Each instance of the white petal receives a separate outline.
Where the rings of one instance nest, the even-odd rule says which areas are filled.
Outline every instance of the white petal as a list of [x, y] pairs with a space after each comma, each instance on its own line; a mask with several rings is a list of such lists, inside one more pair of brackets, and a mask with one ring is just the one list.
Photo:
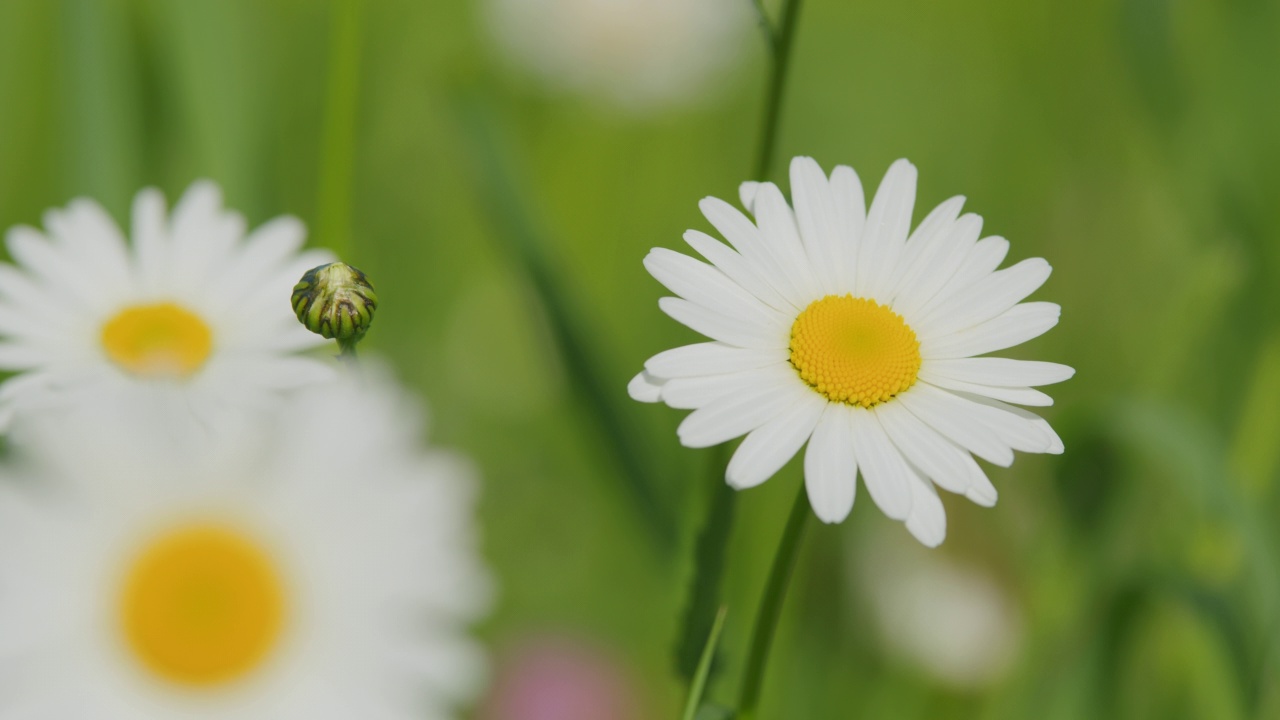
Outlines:
[[46, 350], [24, 343], [15, 343], [1, 342], [0, 347], [0, 368], [7, 370], [20, 370], [36, 368], [45, 365], [52, 359]]
[[46, 325], [65, 328], [82, 320], [84, 315], [84, 309], [76, 300], [56, 291], [55, 286], [39, 283], [26, 273], [11, 265], [0, 263], [0, 303], [10, 306], [17, 312], [28, 316]]
[[998, 499], [998, 493], [983, 470], [973, 458], [966, 453], [970, 468], [969, 477], [969, 486], [965, 493], [966, 498], [983, 507], [993, 507]]
[[756, 486], [771, 477], [796, 454], [810, 436], [828, 403], [822, 396], [811, 392], [796, 392], [792, 406], [749, 433], [734, 453], [726, 469], [726, 481], [737, 490]]
[[762, 385], [774, 385], [791, 381], [795, 375], [794, 370], [786, 362], [760, 368], [721, 374], [669, 379], [662, 383], [661, 400], [671, 407], [679, 409], [698, 409], [729, 395], [740, 393]]
[[909, 275], [914, 279], [918, 276], [924, 263], [935, 262], [937, 253], [944, 248], [944, 241], [957, 221], [966, 199], [962, 196], [951, 197], [933, 209], [911, 234], [907, 241], [900, 259], [895, 269], [892, 281], [888, 285], [890, 289], [887, 298], [891, 301], [898, 295]]
[[95, 307], [100, 301], [92, 291], [86, 291], [88, 286], [93, 284], [89, 272], [79, 266], [73, 259], [69, 258], [39, 232], [27, 226], [15, 226], [6, 233], [6, 245], [15, 263], [66, 298], [73, 298], [77, 305]]
[[945, 303], [934, 305], [932, 310], [923, 312], [913, 319], [912, 326], [922, 336], [941, 336], [974, 326], [1002, 314], [1036, 290], [1046, 281], [1052, 271], [1049, 264], [1041, 258], [1032, 258], [991, 274], [962, 291], [955, 293]]
[[221, 191], [215, 183], [205, 180], [193, 183], [173, 208], [170, 233], [172, 242], [171, 283], [179, 287], [206, 283], [209, 277], [227, 264], [246, 231], [245, 221], [239, 214], [224, 210]]
[[939, 485], [951, 492], [964, 494], [969, 486], [969, 467], [965, 461], [969, 458], [967, 453], [940, 435], [934, 429], [914, 415], [901, 403], [891, 401], [874, 407], [873, 411], [889, 437], [906, 459]]
[[706, 234], [695, 230], [688, 230], [684, 235], [685, 241], [695, 250], [727, 276], [768, 306], [785, 313], [794, 313], [800, 309], [787, 300], [776, 288], [750, 261], [728, 246]]
[[851, 410], [843, 404], [829, 402], [811, 436], [805, 455], [805, 484], [810, 503], [815, 513], [823, 523], [841, 523], [852, 510], [856, 492], [857, 463], [852, 442]]
[[133, 247], [138, 278], [146, 292], [155, 292], [165, 276], [170, 252], [164, 197], [156, 188], [145, 188], [135, 195], [131, 214]]
[[742, 206], [749, 212], [754, 214], [755, 199], [760, 185], [759, 181], [745, 181], [739, 185], [739, 196]]
[[753, 349], [739, 348], [717, 342], [708, 342], [679, 347], [659, 353], [645, 362], [645, 369], [656, 378], [675, 378], [722, 374], [759, 368], [785, 361], [790, 357], [785, 348], [767, 349]]
[[762, 183], [757, 194], [755, 214], [762, 240], [762, 245], [799, 296], [814, 299], [821, 296], [821, 286], [813, 271], [813, 261], [808, 255], [801, 241], [794, 216], [780, 190], [772, 183]]
[[114, 303], [128, 292], [132, 278], [126, 243], [118, 225], [98, 203], [88, 199], [81, 198], [72, 201], [65, 211], [50, 211], [45, 214], [45, 223], [51, 234], [61, 241], [66, 251], [81, 265], [86, 268], [94, 286], [92, 294], [96, 302]]
[[706, 218], [735, 250], [747, 258], [762, 253], [759, 230], [752, 221], [728, 203], [716, 197], [706, 197], [699, 202], [699, 207]]
[[946, 284], [954, 274], [957, 267], [974, 246], [981, 232], [982, 220], [980, 216], [970, 213], [964, 215], [935, 235], [927, 247], [922, 247], [919, 256], [913, 260], [911, 268], [907, 269], [896, 291], [893, 302], [894, 309], [909, 320], [918, 315]]
[[854, 451], [859, 463], [865, 485], [873, 500], [886, 516], [898, 520], [906, 519], [911, 507], [911, 495], [908, 483], [909, 468], [905, 460], [890, 440], [872, 412], [855, 407], [851, 414], [852, 436]]
[[845, 262], [845, 266], [842, 274], [846, 284], [842, 290], [852, 291], [855, 285], [857, 260], [861, 238], [866, 223], [866, 206], [864, 193], [858, 174], [850, 166], [837, 166], [830, 175], [830, 189], [834, 200]]
[[895, 397], [895, 402], [901, 403], [916, 416], [943, 436], [965, 449], [994, 464], [1007, 467], [1013, 463], [1013, 453], [1009, 446], [1000, 440], [995, 433], [985, 425], [975, 422], [965, 403], [959, 397], [923, 382], [918, 382], [907, 391]]
[[877, 191], [870, 208], [860, 245], [857, 271], [856, 296], [880, 298], [887, 294], [889, 283], [909, 233], [916, 193], [917, 171], [914, 165], [901, 158], [891, 166]]
[[795, 403], [797, 392], [812, 392], [798, 380], [771, 383], [749, 388], [740, 393], [723, 398], [696, 410], [686, 417], [677, 430], [681, 442], [687, 447], [709, 447], [745, 434], [759, 427], [787, 409]]
[[1045, 419], [1028, 410], [1008, 405], [996, 399], [980, 397], [971, 397], [974, 402], [985, 405], [1016, 416], [1028, 423], [1048, 438], [1048, 447], [1041, 452], [1049, 454], [1060, 454], [1065, 450], [1061, 439]]
[[282, 216], [268, 221], [249, 234], [239, 252], [210, 283], [207, 297], [211, 313], [217, 315], [226, 311], [228, 307], [237, 304], [244, 293], [249, 292], [276, 275], [281, 266], [290, 262], [303, 245], [306, 232], [305, 227], [297, 218]]
[[935, 376], [926, 370], [922, 369], [918, 376], [920, 380], [948, 390], [970, 393], [1021, 405], [1034, 406], [1049, 406], [1053, 405], [1053, 398], [1042, 392], [1026, 387], [992, 386], [955, 380], [944, 376]]
[[1076, 370], [1066, 365], [1049, 362], [988, 357], [933, 360], [925, 363], [922, 370], [936, 377], [944, 377], [960, 381], [991, 386], [1018, 387], [1047, 385], [1064, 381], [1074, 376]]
[[771, 324], [754, 323], [716, 313], [702, 306], [679, 298], [665, 297], [659, 299], [659, 307], [672, 318], [692, 329], [712, 339], [738, 347], [757, 348], [776, 348], [789, 346], [789, 326], [775, 323]]
[[912, 501], [911, 511], [906, 520], [906, 526], [913, 536], [927, 547], [936, 547], [942, 543], [946, 534], [946, 518], [944, 508], [932, 483], [912, 471], [910, 482]]
[[1001, 442], [1018, 451], [1036, 453], [1048, 453], [1059, 441], [1056, 435], [1050, 430], [1046, 433], [1047, 423], [1035, 415], [1025, 411], [1015, 412], [1015, 408], [993, 399], [962, 392], [943, 391], [959, 399], [964, 405], [964, 411], [972, 417], [973, 421], [983, 424], [994, 432]]
[[790, 168], [792, 202], [801, 239], [824, 295], [846, 292], [850, 284], [844, 273], [847, 262], [844, 252], [847, 248], [840, 233], [840, 219], [837, 215], [834, 198], [825, 175], [816, 161], [807, 157], [797, 157], [792, 160]]
[[1046, 332], [1057, 324], [1060, 316], [1060, 308], [1057, 304], [1045, 302], [1027, 302], [1015, 306], [1000, 316], [976, 326], [938, 338], [926, 337], [921, 339], [921, 356], [927, 360], [963, 358], [1000, 350], [1023, 343]]
[[644, 258], [644, 267], [661, 283], [677, 295], [723, 315], [745, 321], [786, 325], [789, 319], [764, 304], [723, 273], [713, 267], [688, 256], [663, 248], [655, 248]]
[[800, 287], [792, 283], [789, 276], [778, 264], [774, 251], [767, 247], [760, 230], [747, 217], [727, 203], [714, 197], [706, 197], [700, 203], [700, 208], [708, 220], [753, 268], [758, 276], [769, 283], [792, 305], [798, 308], [804, 308], [813, 298], [801, 291]]
[[630, 397], [635, 400], [642, 402], [655, 403], [660, 400], [661, 385], [657, 382], [646, 371], [641, 371], [628, 383], [627, 390]]
[[1007, 255], [1009, 244], [1004, 238], [993, 236], [981, 239], [970, 248], [964, 257], [957, 265], [945, 284], [921, 311], [923, 313], [932, 312], [938, 304], [949, 304], [953, 295], [967, 288], [993, 273]]

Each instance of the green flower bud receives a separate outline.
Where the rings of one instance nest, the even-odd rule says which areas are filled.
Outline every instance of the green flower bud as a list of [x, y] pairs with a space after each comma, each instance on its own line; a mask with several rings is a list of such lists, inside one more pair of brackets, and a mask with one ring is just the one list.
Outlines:
[[291, 300], [297, 318], [306, 328], [328, 339], [336, 339], [343, 346], [353, 345], [361, 339], [371, 325], [377, 305], [377, 296], [371, 284], [363, 272], [340, 261], [316, 267], [306, 272], [293, 290]]

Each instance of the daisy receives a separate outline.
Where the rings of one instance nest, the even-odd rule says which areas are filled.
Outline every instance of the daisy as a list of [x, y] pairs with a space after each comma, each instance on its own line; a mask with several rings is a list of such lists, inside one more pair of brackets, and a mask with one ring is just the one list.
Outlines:
[[740, 197], [755, 223], [721, 199], [704, 198], [700, 209], [732, 247], [692, 229], [683, 238], [711, 264], [659, 247], [644, 259], [649, 272], [677, 296], [660, 299], [662, 311], [712, 340], [670, 350], [650, 358], [628, 388], [634, 399], [693, 410], [677, 431], [685, 447], [708, 447], [745, 435], [727, 468], [727, 483], [740, 490], [765, 482], [808, 442], [804, 460], [805, 484], [814, 511], [825, 523], [841, 522], [852, 510], [858, 473], [875, 503], [890, 518], [903, 521], [920, 542], [934, 547], [945, 538], [945, 515], [934, 485], [990, 507], [997, 493], [973, 456], [1004, 467], [1013, 463], [1013, 451], [1060, 454], [1063, 445], [1045, 420], [1014, 405], [1046, 406], [1052, 399], [1032, 387], [1069, 379], [1075, 371], [1060, 364], [978, 356], [1012, 347], [1046, 332], [1058, 322], [1060, 308], [1048, 302], [1020, 302], [1047, 280], [1051, 268], [1042, 258], [1029, 259], [999, 271], [1009, 243], [999, 236], [980, 239], [981, 217], [961, 213], [962, 196], [941, 203], [911, 232], [917, 172], [905, 159], [894, 162], [867, 210], [860, 180], [851, 167], [839, 166], [827, 177], [813, 159], [800, 157], [790, 164], [794, 211], [774, 183], [743, 183]]
[[857, 548], [849, 548], [859, 559], [850, 565], [845, 575], [849, 594], [861, 597], [859, 622], [870, 620], [878, 632], [884, 650], [946, 686], [959, 691], [976, 692], [997, 684], [1015, 668], [1024, 643], [1024, 613], [1016, 595], [1001, 583], [994, 570], [972, 560], [931, 551], [904, 538], [859, 535]]
[[0, 264], [0, 369], [19, 373], [0, 386], [0, 428], [8, 426], [15, 409], [62, 404], [99, 392], [112, 396], [148, 394], [212, 422], [232, 409], [261, 402], [270, 391], [316, 381], [332, 371], [325, 364], [293, 353], [324, 341], [298, 325], [288, 304], [291, 289], [304, 270], [332, 259], [323, 251], [300, 252], [306, 231], [298, 219], [280, 216], [246, 235], [244, 218], [223, 208], [219, 188], [208, 181], [192, 184], [169, 216], [162, 195], [154, 188], [139, 192], [133, 204], [131, 244], [101, 207], [87, 198], [75, 200], [66, 209], [50, 210], [44, 217], [45, 232], [21, 225], [8, 230], [5, 243], [16, 265]]
[[87, 425], [83, 414], [22, 435], [25, 469], [0, 476], [0, 718], [197, 719], [453, 718], [458, 704], [475, 696], [484, 677], [483, 657], [465, 629], [488, 605], [488, 579], [475, 550], [472, 515], [476, 486], [469, 465], [451, 454], [418, 447], [419, 419], [391, 386], [365, 387], [342, 381], [282, 402], [277, 416], [235, 439], [223, 433], [193, 452], [155, 443], [146, 417], [120, 420], [120, 409], [100, 409]]
[[495, 40], [518, 68], [532, 71], [552, 87], [601, 97], [619, 107], [635, 112], [691, 102], [706, 94], [708, 86], [720, 71], [728, 68], [742, 45], [742, 36], [750, 27], [748, 5], [738, 0], [488, 0], [489, 20]]

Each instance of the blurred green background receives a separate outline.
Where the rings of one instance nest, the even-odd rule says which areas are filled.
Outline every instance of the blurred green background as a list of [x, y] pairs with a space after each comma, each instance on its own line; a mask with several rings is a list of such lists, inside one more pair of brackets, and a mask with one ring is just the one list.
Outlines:
[[[762, 718], [1280, 718], [1280, 495], [1280, 322], [1280, 4], [1272, 0], [1087, 0], [1077, 3], [807, 0], [801, 16], [775, 172], [795, 153], [857, 168], [870, 192], [893, 159], [908, 156], [922, 173], [916, 217], [954, 193], [1012, 243], [1011, 260], [1043, 255], [1057, 271], [1037, 297], [1063, 305], [1061, 326], [1013, 353], [1076, 366], [1047, 413], [1068, 446], [1063, 457], [1022, 456], [1011, 469], [989, 469], [1002, 500], [990, 511], [948, 496], [949, 540], [923, 557], [902, 527], [883, 518], [862, 491], [852, 518], [838, 527], [811, 525], [771, 665]], [[656, 309], [661, 290], [639, 263], [650, 246], [681, 248], [685, 228], [709, 229], [696, 208], [706, 194], [732, 199], [753, 165], [766, 63], [763, 43], [748, 22], [733, 40], [741, 50], [694, 103], [634, 111], [590, 94], [553, 91], [500, 56], [479, 1], [366, 0], [351, 11], [312, 0], [4, 0], [0, 5], [0, 225], [39, 224], [42, 211], [82, 194], [97, 198], [122, 222], [137, 188], [156, 184], [173, 200], [194, 178], [213, 177], [254, 225], [280, 213], [297, 214], [375, 281], [383, 305], [366, 346], [391, 360], [404, 382], [430, 399], [434, 441], [468, 451], [484, 469], [483, 544], [501, 584], [500, 608], [483, 629], [498, 663], [531, 637], [570, 637], [597, 649], [634, 688], [639, 718], [675, 718], [684, 690], [671, 671], [695, 537], [712, 489], [712, 452], [681, 449], [673, 432], [683, 413], [629, 402], [624, 385], [650, 354], [696, 338]], [[741, 494], [724, 577], [728, 619], [712, 699], [734, 698], [748, 628], [801, 469], [795, 462], [765, 486]], [[951, 597], [918, 577], [976, 577], [1001, 603], [975, 640], [930, 630], [934, 607], [893, 597]], [[915, 629], [957, 653], [959, 667], [976, 667], [1000, 638], [1001, 661], [964, 679], [936, 670], [901, 638]], [[652, 489], [652, 508], [637, 500], [636, 482]], [[562, 323], [570, 322], [579, 345], [564, 347]], [[618, 436], [639, 455], [619, 460]]]

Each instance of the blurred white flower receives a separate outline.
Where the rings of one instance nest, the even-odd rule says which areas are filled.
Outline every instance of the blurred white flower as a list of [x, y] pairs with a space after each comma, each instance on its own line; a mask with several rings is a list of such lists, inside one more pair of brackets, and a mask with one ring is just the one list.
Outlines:
[[299, 252], [306, 232], [302, 224], [293, 217], [275, 218], [247, 235], [243, 217], [222, 207], [221, 192], [212, 182], [193, 183], [169, 216], [157, 189], [139, 191], [133, 205], [131, 244], [98, 203], [82, 198], [44, 215], [45, 233], [22, 225], [9, 230], [5, 242], [16, 265], [0, 264], [0, 369], [19, 372], [0, 386], [0, 429], [8, 425], [15, 410], [72, 404], [96, 393], [124, 400], [142, 394], [213, 424], [226, 413], [263, 404], [273, 390], [306, 384], [330, 375], [329, 366], [294, 353], [325, 341], [300, 327], [289, 304], [290, 291], [304, 271], [331, 259], [326, 251]]
[[876, 542], [862, 543], [860, 570], [852, 579], [854, 592], [863, 593], [869, 602], [882, 640], [891, 653], [929, 673], [940, 682], [961, 690], [978, 690], [1002, 679], [1019, 653], [1023, 631], [1022, 613], [1017, 603], [999, 582], [981, 567], [951, 560], [914, 545], [885, 537]]
[[1074, 369], [1060, 364], [978, 356], [1023, 343], [1057, 325], [1060, 309], [1055, 303], [1022, 301], [1048, 278], [1051, 267], [1039, 257], [999, 270], [1010, 244], [1000, 236], [978, 240], [983, 220], [975, 214], [960, 215], [963, 196], [939, 204], [911, 233], [917, 174], [914, 165], [899, 159], [888, 171], [868, 209], [861, 182], [851, 167], [837, 166], [829, 178], [812, 158], [798, 157], [791, 163], [792, 208], [774, 183], [743, 183], [740, 196], [755, 223], [721, 199], [704, 198], [700, 208], [732, 247], [696, 230], [684, 238], [708, 263], [659, 247], [645, 257], [645, 268], [678, 297], [663, 297], [658, 304], [669, 316], [713, 340], [666, 351], [650, 358], [628, 388], [634, 399], [692, 410], [677, 430], [683, 445], [704, 448], [746, 435], [727, 467], [727, 482], [740, 490], [769, 479], [805, 445], [805, 483], [813, 509], [823, 522], [841, 522], [852, 510], [858, 473], [875, 503], [888, 517], [902, 521], [921, 543], [936, 547], [945, 537], [946, 517], [934, 484], [986, 506], [996, 503], [997, 492], [970, 453], [1002, 467], [1012, 464], [1015, 452], [1062, 453], [1062, 442], [1044, 419], [1007, 403], [1045, 407], [1053, 400], [1033, 387], [1071, 378]]
[[279, 720], [454, 718], [457, 706], [473, 698], [485, 680], [484, 658], [466, 628], [489, 606], [489, 579], [475, 548], [473, 510], [476, 486], [469, 464], [450, 454], [417, 446], [422, 423], [396, 387], [345, 380], [294, 395], [250, 431], [183, 446], [156, 442], [149, 417], [135, 418], [117, 408], [84, 408], [64, 418], [38, 417], [16, 438], [24, 464], [0, 483], [0, 718], [196, 719]]
[[728, 66], [749, 39], [745, 31], [751, 30], [751, 13], [747, 0], [487, 0], [488, 19], [494, 36], [509, 59], [520, 68], [533, 72], [554, 88], [602, 97], [624, 108], [635, 110], [690, 102], [708, 93], [718, 74]]

